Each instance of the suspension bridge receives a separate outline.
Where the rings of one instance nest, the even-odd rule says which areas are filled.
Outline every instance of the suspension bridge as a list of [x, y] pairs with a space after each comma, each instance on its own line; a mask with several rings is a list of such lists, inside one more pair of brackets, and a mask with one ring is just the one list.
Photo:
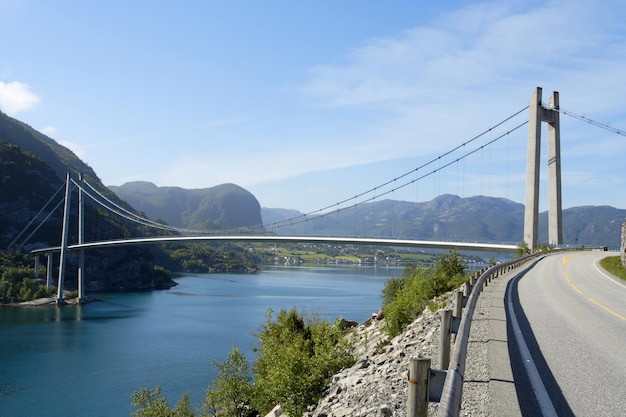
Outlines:
[[[41, 254], [47, 256], [48, 283], [52, 280], [54, 254], [59, 252], [57, 303], [63, 303], [63, 292], [68, 251], [79, 251], [78, 282], [78, 301], [84, 300], [84, 251], [89, 249], [174, 242], [250, 242], [334, 244], [424, 248], [513, 253], [518, 250], [518, 245], [491, 243], [439, 241], [372, 237], [289, 236], [267, 233], [286, 225], [292, 225], [337, 214], [388, 195], [417, 182], [463, 160], [524, 126], [528, 124], [528, 151], [526, 175], [526, 200], [524, 222], [524, 242], [531, 251], [538, 246], [539, 184], [541, 142], [541, 124], [548, 123], [549, 242], [557, 246], [562, 244], [560, 127], [560, 114], [565, 114], [623, 135], [621, 131], [585, 118], [574, 113], [560, 109], [558, 92], [553, 92], [547, 107], [542, 104], [542, 89], [537, 87], [531, 97], [530, 104], [489, 129], [432, 160], [398, 177], [335, 204], [307, 213], [265, 225], [256, 232], [241, 233], [211, 232], [184, 229], [168, 226], [139, 215], [122, 207], [98, 191], [80, 176], [75, 180], [68, 172], [65, 184], [57, 190], [44, 207], [14, 240], [10, 246], [15, 245], [59, 196], [64, 190], [64, 195], [19, 246], [32, 237], [53, 212], [63, 205], [61, 245], [33, 250], [37, 271]], [[99, 207], [117, 216], [140, 225], [160, 230], [168, 235], [105, 240], [85, 242], [84, 233], [84, 205], [87, 197]], [[481, 145], [475, 145], [475, 141], [494, 131], [493, 130], [528, 109], [528, 119], [509, 130]], [[69, 222], [72, 205], [72, 193], [74, 189], [78, 190], [78, 225], [77, 242], [70, 242]], [[462, 149], [467, 149], [471, 144], [476, 147], [460, 156], [442, 164], [443, 159]], [[438, 164], [434, 169], [428, 167]]]

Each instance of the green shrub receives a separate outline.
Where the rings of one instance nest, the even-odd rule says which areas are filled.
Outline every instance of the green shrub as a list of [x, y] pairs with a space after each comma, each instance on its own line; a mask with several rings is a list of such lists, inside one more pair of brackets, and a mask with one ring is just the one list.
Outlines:
[[[49, 296], [52, 292], [43, 286], [38, 286], [33, 278], [35, 272], [31, 264], [33, 259], [28, 255], [15, 250], [11, 250], [6, 252], [0, 252], [0, 303], [16, 303]], [[40, 274], [43, 272], [43, 268], [39, 270]]]
[[[235, 346], [224, 363], [213, 362], [218, 371], [218, 376], [209, 388], [201, 412], [205, 416], [247, 417], [266, 413], [279, 403], [287, 415], [302, 415], [308, 406], [317, 402], [332, 375], [344, 368], [353, 365], [352, 348], [339, 325], [339, 320], [332, 324], [314, 317], [303, 319], [294, 308], [288, 312], [282, 309], [274, 319], [271, 308], [266, 317], [266, 321], [257, 336], [259, 340], [258, 356], [253, 365], [254, 384], [246, 359]], [[144, 388], [132, 395], [132, 406], [140, 408], [131, 414], [136, 417], [161, 416], [194, 416], [188, 398], [183, 396], [174, 410], [170, 409], [166, 399], [161, 396], [159, 387], [152, 390]]]
[[234, 346], [225, 363], [220, 363], [215, 360], [213, 364], [218, 371], [218, 375], [215, 380], [209, 388], [203, 406], [210, 416], [239, 417], [244, 417], [253, 416], [257, 414], [251, 407], [252, 397], [252, 379], [249, 366], [247, 361], [243, 354]]
[[410, 264], [406, 265], [401, 278], [392, 278], [388, 280], [382, 291], [383, 309], [385, 320], [385, 329], [389, 336], [393, 337], [403, 332], [407, 325], [413, 321], [428, 306], [432, 305], [431, 299], [458, 287], [467, 279], [464, 275], [464, 263], [455, 250], [448, 253], [440, 255], [435, 265], [427, 268], [420, 265]]
[[518, 245], [517, 249], [517, 253], [518, 257], [522, 257], [531, 253], [530, 249], [527, 243], [526, 242], [522, 242]]
[[178, 402], [175, 409], [170, 409], [167, 399], [161, 395], [161, 387], [157, 387], [153, 389], [142, 388], [138, 391], [134, 392], [131, 397], [133, 407], [138, 407], [138, 410], [131, 412], [131, 416], [136, 417], [194, 417], [195, 415], [191, 408], [191, 403], [188, 393], [184, 393]]
[[262, 413], [268, 411], [279, 402], [288, 415], [302, 415], [308, 405], [314, 404], [321, 396], [329, 378], [339, 370], [354, 363], [349, 344], [336, 322], [333, 326], [327, 322], [314, 320], [307, 323], [293, 308], [291, 311], [281, 310], [274, 321], [271, 308], [266, 317], [266, 322], [258, 335], [259, 343], [258, 357], [254, 363], [253, 370], [255, 378], [254, 404]]

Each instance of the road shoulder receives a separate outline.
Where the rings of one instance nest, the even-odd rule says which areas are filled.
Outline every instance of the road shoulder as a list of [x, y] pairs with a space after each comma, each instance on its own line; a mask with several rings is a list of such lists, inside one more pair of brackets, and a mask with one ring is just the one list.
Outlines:
[[487, 287], [483, 290], [485, 294], [481, 294], [481, 297], [489, 293], [490, 302], [488, 311], [489, 335], [488, 347], [489, 377], [489, 390], [491, 401], [491, 416], [522, 416], [517, 396], [509, 352], [509, 343], [507, 331], [507, 321], [505, 301], [505, 295], [508, 283], [525, 268], [531, 264], [527, 264], [522, 267], [508, 272], [492, 280]]

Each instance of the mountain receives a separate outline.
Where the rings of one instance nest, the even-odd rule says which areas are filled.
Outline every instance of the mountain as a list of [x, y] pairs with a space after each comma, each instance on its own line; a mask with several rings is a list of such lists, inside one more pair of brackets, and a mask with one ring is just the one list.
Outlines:
[[[564, 242], [571, 245], [602, 246], [606, 245], [613, 249], [619, 250], [621, 246], [621, 228], [626, 218], [626, 210], [619, 209], [609, 206], [580, 206], [563, 210], [563, 238]], [[539, 217], [540, 230], [539, 231], [539, 240], [543, 242], [548, 242], [548, 233], [547, 229], [548, 219], [548, 212], [542, 212]]]
[[90, 167], [81, 160], [70, 150], [24, 123], [16, 119], [9, 117], [0, 111], [0, 141], [16, 145], [24, 152], [30, 152], [35, 155], [54, 171], [57, 177], [56, 183], [57, 187], [64, 182], [67, 171], [71, 172], [76, 178], [80, 172], [93, 185], [97, 187], [99, 192], [107, 192], [107, 190], [101, 182], [91, 167]]
[[[447, 194], [426, 202], [413, 202], [386, 200], [368, 203], [337, 213], [331, 212], [327, 215], [305, 216], [301, 213], [291, 210], [262, 208], [264, 224], [267, 229], [285, 235], [313, 234], [331, 236], [345, 235], [408, 238], [430, 240], [472, 241], [517, 244], [523, 240], [524, 205], [502, 198], [479, 196], [464, 198]], [[605, 206], [583, 206], [563, 210], [563, 229], [564, 245], [607, 246], [619, 249], [621, 238], [621, 227], [626, 217], [626, 210]], [[539, 240], [547, 245], [548, 235], [547, 229], [548, 212], [542, 212], [539, 217]]]
[[[30, 152], [23, 152], [18, 145], [0, 141], [0, 248], [6, 248], [36, 214], [36, 210], [40, 209], [55, 192], [61, 184], [54, 171], [40, 159]], [[51, 221], [45, 223], [40, 232], [40, 236], [48, 236], [49, 240], [59, 236], [60, 224], [54, 217]]]
[[[75, 179], [81, 172], [87, 181], [103, 194], [128, 208], [127, 204], [120, 200], [102, 184], [92, 168], [79, 159], [72, 151], [20, 121], [0, 112], [0, 142], [3, 146], [1, 155], [2, 191], [0, 199], [12, 205], [0, 213], [0, 224], [5, 221], [5, 228], [0, 228], [0, 243], [5, 243], [15, 237], [15, 234], [25, 226], [64, 183], [68, 171]], [[60, 226], [53, 235], [40, 233], [34, 236], [42, 243], [58, 245], [60, 240]], [[89, 224], [88, 233], [105, 226], [101, 221]], [[60, 216], [51, 216], [50, 223], [60, 222]]]
[[260, 226], [262, 222], [260, 205], [257, 199], [248, 191], [234, 184], [224, 184], [209, 188], [199, 189], [185, 189], [178, 187], [158, 187], [152, 183], [137, 181], [109, 187], [121, 198], [129, 203], [135, 208], [145, 213], [149, 218], [162, 220], [171, 226], [204, 230], [223, 228], [236, 228]]
[[266, 227], [280, 234], [305, 234], [365, 236], [407, 238], [430, 240], [469, 240], [484, 241], [519, 242], [523, 233], [523, 225], [517, 220], [523, 217], [523, 206], [506, 199], [477, 196], [466, 198], [446, 194], [427, 202], [416, 203], [403, 201], [385, 200], [368, 203], [336, 213], [331, 211], [328, 215], [309, 216], [307, 221], [302, 221], [291, 213], [290, 218], [294, 219], [291, 225], [275, 228], [266, 221]]
[[[132, 209], [128, 204], [122, 201], [103, 185], [93, 170], [68, 149], [27, 125], [0, 112], [0, 248], [5, 249], [19, 237], [15, 243], [27, 251], [35, 247], [59, 246], [61, 239], [62, 205], [53, 211], [38, 213], [64, 183], [67, 171], [75, 178], [81, 173], [92, 186], [104, 195], [128, 209]], [[168, 287], [173, 283], [168, 276], [155, 272], [154, 262], [156, 251], [134, 246], [134, 248], [110, 248], [104, 253], [94, 250], [86, 252], [85, 262], [88, 266], [87, 289], [100, 290], [138, 289]], [[143, 235], [138, 227], [125, 224], [90, 204], [85, 205], [85, 241], [138, 236]], [[77, 233], [76, 208], [74, 203], [70, 222], [71, 238], [75, 242]], [[77, 258], [69, 255], [67, 276], [76, 276]], [[39, 221], [34, 223], [29, 230], [20, 237], [20, 233], [36, 215]], [[31, 233], [48, 213], [51, 215], [36, 232]], [[51, 207], [63, 197], [61, 192], [52, 202]], [[69, 287], [75, 286], [77, 282], [67, 281]]]
[[[76, 179], [80, 172], [89, 184], [107, 199], [135, 214], [141, 214], [104, 185], [93, 170], [68, 149], [24, 123], [0, 112], [0, 221], [0, 251], [16, 248], [16, 253], [2, 253], [22, 259], [21, 254], [33, 249], [60, 245], [63, 209], [62, 200], [66, 174]], [[174, 271], [192, 270], [205, 272], [252, 271], [256, 268], [254, 256], [236, 244], [212, 245], [171, 244], [164, 245], [148, 245], [85, 250], [85, 284], [87, 291], [116, 291], [167, 288], [175, 284], [164, 268]], [[227, 184], [210, 189], [189, 191], [171, 186], [164, 198], [171, 194], [187, 208], [180, 217], [181, 223], [174, 219], [172, 223], [196, 225], [203, 228], [241, 227], [260, 223], [260, 205], [252, 194], [233, 184]], [[88, 198], [93, 192], [85, 193], [84, 230], [87, 242], [169, 234], [161, 230], [157, 231], [112, 214]], [[76, 192], [72, 192], [69, 221], [69, 243], [76, 243], [78, 234]], [[68, 252], [66, 276], [77, 276], [78, 258], [75, 252]], [[13, 284], [0, 277], [0, 288], [15, 292]], [[66, 289], [76, 289], [76, 280], [67, 279]], [[27, 273], [27, 267], [20, 264], [21, 274]]]
[[269, 208], [261, 207], [261, 214], [263, 222], [263, 225], [270, 225], [274, 223], [283, 221], [283, 220], [295, 218], [299, 217], [303, 215], [302, 213], [298, 211], [293, 209], [273, 208]]

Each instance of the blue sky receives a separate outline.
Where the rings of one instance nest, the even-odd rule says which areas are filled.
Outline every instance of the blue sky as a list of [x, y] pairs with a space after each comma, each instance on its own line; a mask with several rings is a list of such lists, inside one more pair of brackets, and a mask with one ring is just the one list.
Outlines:
[[[373, 195], [350, 198], [410, 171], [495, 125], [527, 105], [535, 86], [543, 87], [545, 103], [553, 90], [559, 91], [562, 108], [626, 131], [626, 9], [620, 1], [555, 1], [456, 1], [434, 2], [400, 1], [124, 1], [0, 0], [0, 109], [69, 147], [94, 169], [107, 186], [137, 180], [150, 181], [158, 185], [203, 188], [231, 182], [252, 191], [264, 207], [292, 208], [308, 213], [346, 199], [357, 203]], [[426, 202], [438, 194], [491, 195], [524, 203], [527, 130], [526, 125], [458, 163], [439, 171], [443, 160], [377, 190], [387, 198]], [[625, 137], [562, 115], [563, 207], [604, 204], [626, 209]], [[525, 122], [526, 112], [448, 157], [453, 160]], [[546, 186], [542, 187], [541, 207], [547, 206]], [[437, 172], [417, 181], [428, 170]]]

